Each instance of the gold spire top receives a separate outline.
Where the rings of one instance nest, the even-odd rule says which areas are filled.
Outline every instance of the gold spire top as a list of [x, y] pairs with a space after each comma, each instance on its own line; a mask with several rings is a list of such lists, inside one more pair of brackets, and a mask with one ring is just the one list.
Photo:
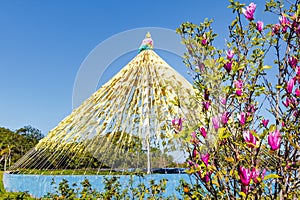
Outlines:
[[146, 37], [147, 38], [151, 38], [151, 36], [150, 32], [147, 32]]
[[139, 52], [143, 51], [144, 50], [149, 50], [153, 49], [153, 40], [152, 40], [150, 32], [147, 32], [147, 33], [144, 40], [143, 39], [141, 46], [140, 44]]

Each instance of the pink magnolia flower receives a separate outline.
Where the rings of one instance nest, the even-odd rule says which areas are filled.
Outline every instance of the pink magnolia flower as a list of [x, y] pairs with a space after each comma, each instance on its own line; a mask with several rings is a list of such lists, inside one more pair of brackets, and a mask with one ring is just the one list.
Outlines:
[[300, 97], [300, 89], [298, 87], [295, 91], [295, 95], [298, 97]]
[[204, 127], [201, 127], [200, 130], [201, 135], [205, 138], [206, 138], [207, 134], [207, 133]]
[[250, 3], [248, 7], [247, 5], [246, 9], [244, 8], [242, 8], [242, 11], [244, 15], [247, 19], [251, 21], [252, 20], [254, 20], [254, 13], [256, 8], [256, 4], [252, 3]]
[[288, 62], [291, 67], [293, 68], [297, 66], [298, 61], [296, 57], [292, 56], [288, 58]]
[[232, 59], [234, 55], [234, 51], [229, 49], [226, 53], [227, 57], [227, 59], [231, 60]]
[[193, 150], [193, 157], [196, 158], [197, 156], [198, 154], [199, 156], [199, 153], [195, 147]]
[[300, 67], [299, 65], [296, 69], [296, 76], [300, 76]]
[[280, 23], [283, 28], [282, 31], [284, 33], [286, 33], [287, 29], [290, 24], [289, 20], [287, 19], [283, 13], [282, 14], [279, 18]]
[[300, 83], [300, 66], [298, 66], [295, 71], [296, 71], [296, 73], [295, 80], [298, 80], [299, 85]]
[[206, 183], [209, 182], [211, 174], [211, 172], [206, 172], [204, 176], [202, 171], [199, 171], [197, 172], [200, 177], [202, 181]]
[[246, 116], [244, 112], [241, 112], [238, 117], [239, 121], [241, 125], [244, 125], [246, 121]]
[[248, 145], [250, 148], [254, 148], [256, 145], [257, 140], [255, 136], [252, 135], [250, 131], [246, 130], [248, 131], [244, 131], [243, 133], [243, 137], [245, 141]]
[[221, 119], [221, 120], [223, 124], [227, 124], [227, 123], [229, 119], [230, 113], [226, 111], [226, 112], [223, 113]]
[[298, 116], [298, 112], [300, 111], [294, 111], [293, 114], [294, 117], [297, 117]]
[[227, 102], [226, 98], [220, 97], [220, 100], [221, 104], [226, 105], [226, 100]]
[[211, 173], [209, 172], [205, 172], [207, 173], [203, 176], [200, 176], [202, 181], [206, 183], [209, 182]]
[[212, 120], [213, 125], [215, 130], [217, 130], [219, 127], [219, 118], [217, 117], [213, 117]]
[[286, 33], [288, 28], [288, 26], [284, 26], [282, 29], [282, 33]]
[[294, 79], [290, 79], [287, 83], [286, 90], [289, 94], [291, 94], [293, 90], [295, 80], [294, 82]]
[[261, 32], [263, 29], [263, 25], [264, 25], [262, 21], [259, 21], [256, 23], [256, 27], [259, 32]]
[[190, 143], [194, 144], [195, 145], [199, 144], [200, 142], [198, 138], [197, 137], [197, 133], [196, 132], [192, 132], [191, 135], [192, 139], [191, 137]]
[[297, 28], [295, 28], [295, 31], [299, 38], [300, 32], [300, 26], [299, 24]]
[[292, 166], [296, 164], [296, 162], [288, 161], [286, 163], [286, 167], [284, 167], [288, 170], [291, 169]]
[[277, 34], [279, 33], [280, 29], [280, 24], [275, 24], [274, 26], [273, 24], [272, 31], [272, 35]]
[[260, 170], [254, 167], [253, 169], [252, 167], [251, 174], [252, 178], [255, 183], [259, 182], [258, 181], [257, 178], [258, 178], [260, 174]]
[[206, 154], [202, 154], [201, 156], [201, 160], [204, 162], [206, 166], [208, 166], [208, 162], [210, 157], [210, 154], [208, 153]]
[[224, 64], [225, 71], [226, 70], [229, 74], [232, 68], [232, 61], [230, 61]]
[[188, 165], [190, 166], [194, 166], [194, 165], [193, 161], [189, 160], [188, 161]]
[[239, 168], [238, 173], [241, 181], [244, 186], [248, 186], [250, 182], [252, 176], [250, 175], [252, 175], [251, 170], [246, 168], [242, 166], [242, 167]]
[[242, 95], [243, 81], [242, 80], [238, 80], [234, 82], [234, 84], [236, 89], [236, 93], [239, 97], [240, 96]]
[[203, 105], [204, 110], [208, 110], [210, 106], [210, 102], [208, 101], [206, 101], [202, 103]]
[[268, 136], [268, 143], [271, 147], [271, 149], [275, 151], [275, 150], [279, 149], [281, 140], [281, 135], [279, 131], [280, 130], [276, 130], [271, 132], [270, 132]]
[[267, 126], [269, 122], [270, 121], [266, 119], [262, 119], [262, 123], [264, 127], [268, 127]]
[[197, 137], [196, 132], [192, 132], [191, 135], [192, 138], [195, 139], [196, 139], [196, 135]]
[[296, 106], [298, 105], [298, 102], [296, 98], [291, 97], [290, 100], [291, 98], [291, 105], [295, 107]]
[[253, 104], [249, 104], [247, 107], [247, 116], [253, 115], [256, 111], [257, 109]]
[[261, 172], [261, 177], [263, 180], [266, 173], [266, 169], [263, 169], [262, 174]]
[[285, 107], [289, 107], [291, 103], [291, 102], [290, 98], [286, 98], [286, 100], [282, 102]]
[[286, 26], [290, 24], [289, 20], [284, 16], [284, 14], [283, 12], [279, 18], [279, 21], [281, 26]]
[[172, 121], [172, 125], [175, 129], [176, 132], [179, 131], [183, 130], [182, 129], [182, 122], [183, 122], [182, 118], [178, 118], [180, 119], [173, 119]]
[[264, 178], [266, 171], [266, 169], [264, 169], [260, 174], [260, 170], [254, 167], [253, 169], [252, 167], [251, 175], [254, 182], [257, 183], [259, 182], [258, 177], [260, 176], [262, 180]]
[[203, 39], [201, 43], [202, 43], [203, 46], [206, 46], [208, 42], [207, 39]]

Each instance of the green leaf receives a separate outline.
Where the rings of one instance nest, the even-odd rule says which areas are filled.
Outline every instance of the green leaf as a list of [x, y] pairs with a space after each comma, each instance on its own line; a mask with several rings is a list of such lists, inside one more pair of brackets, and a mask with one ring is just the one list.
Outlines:
[[239, 192], [239, 194], [245, 198], [246, 198], [246, 194], [243, 192]]
[[232, 27], [236, 25], [238, 21], [237, 19], [236, 19], [232, 21], [231, 25]]
[[262, 139], [264, 139], [267, 134], [268, 134], [268, 130], [264, 130], [262, 134], [261, 134], [259, 138]]
[[265, 65], [261, 68], [266, 69], [271, 69], [272, 67], [273, 66]]
[[227, 138], [232, 135], [229, 133], [231, 132], [227, 131], [227, 129], [223, 127], [224, 128], [219, 128], [218, 131], [219, 138], [222, 140]]
[[276, 174], [269, 174], [265, 176], [264, 179], [265, 180], [271, 179], [275, 179], [280, 178], [280, 176]]
[[231, 157], [225, 157], [225, 160], [229, 162], [235, 162], [233, 158]]
[[215, 186], [220, 187], [219, 183], [217, 181], [213, 180], [212, 179], [212, 184], [217, 185]]
[[272, 124], [269, 129], [269, 132], [275, 131], [276, 129], [276, 125]]
[[255, 131], [251, 130], [251, 132], [250, 130], [251, 134], [257, 138], [259, 138], [259, 136]]

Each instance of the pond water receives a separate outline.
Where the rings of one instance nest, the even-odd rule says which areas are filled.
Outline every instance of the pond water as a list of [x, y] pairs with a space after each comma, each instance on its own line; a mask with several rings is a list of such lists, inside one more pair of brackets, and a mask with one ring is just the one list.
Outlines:
[[[99, 175], [31, 175], [17, 174], [13, 174], [3, 173], [3, 181], [5, 189], [12, 192], [20, 191], [24, 192], [26, 191], [30, 194], [35, 197], [42, 197], [48, 193], [48, 192], [53, 193], [55, 192], [54, 186], [58, 186], [59, 183], [64, 179], [68, 180], [70, 186], [74, 183], [78, 184], [75, 188], [79, 187], [81, 182], [86, 178], [88, 179], [92, 186], [92, 188], [98, 191], [102, 191], [104, 187], [103, 183], [104, 177], [110, 178], [114, 176], [110, 175], [105, 175], [107, 176]], [[176, 187], [179, 186], [180, 180], [183, 179], [189, 183], [192, 181], [192, 177], [187, 174], [152, 174], [150, 175], [146, 175], [142, 178], [138, 176], [133, 176], [134, 183], [133, 186], [136, 187], [142, 180], [148, 186], [150, 180], [155, 180], [157, 184], [161, 179], [165, 178], [168, 179], [166, 191], [165, 196], [177, 195], [175, 196], [181, 195], [176, 191]], [[118, 177], [121, 184], [123, 187], [127, 186], [131, 176], [123, 175]], [[51, 185], [52, 179], [54, 179], [55, 185]]]

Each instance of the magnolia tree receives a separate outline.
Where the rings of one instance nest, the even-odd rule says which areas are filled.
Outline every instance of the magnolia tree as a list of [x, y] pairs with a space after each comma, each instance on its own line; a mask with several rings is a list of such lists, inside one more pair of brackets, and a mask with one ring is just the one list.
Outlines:
[[[265, 11], [271, 13], [278, 19], [278, 23], [265, 25], [263, 19], [255, 19], [256, 4], [246, 5], [234, 0], [230, 0], [228, 8], [232, 9], [235, 17], [229, 27], [229, 37], [226, 43], [226, 49], [218, 49], [212, 45], [217, 36], [211, 27], [212, 21], [206, 20], [199, 25], [184, 23], [177, 30], [187, 48], [184, 62], [190, 69], [194, 77], [194, 84], [197, 91], [196, 98], [202, 105], [202, 110], [199, 114], [203, 120], [195, 127], [181, 130], [181, 119], [173, 122], [180, 129], [179, 135], [190, 130], [190, 136], [186, 139], [189, 144], [189, 151], [190, 155], [188, 159], [189, 171], [196, 177], [197, 183], [192, 185], [182, 181], [181, 189], [184, 195], [191, 199], [204, 198], [223, 199], [221, 198], [232, 199], [238, 198], [245, 199], [287, 199], [300, 199], [300, 158], [299, 120], [300, 116], [299, 106], [300, 100], [300, 68], [298, 60], [300, 59], [300, 6], [298, 0], [293, 3], [287, 1], [285, 7], [282, 2], [272, 0], [265, 2]], [[188, 125], [188, 119], [183, 124]]]

